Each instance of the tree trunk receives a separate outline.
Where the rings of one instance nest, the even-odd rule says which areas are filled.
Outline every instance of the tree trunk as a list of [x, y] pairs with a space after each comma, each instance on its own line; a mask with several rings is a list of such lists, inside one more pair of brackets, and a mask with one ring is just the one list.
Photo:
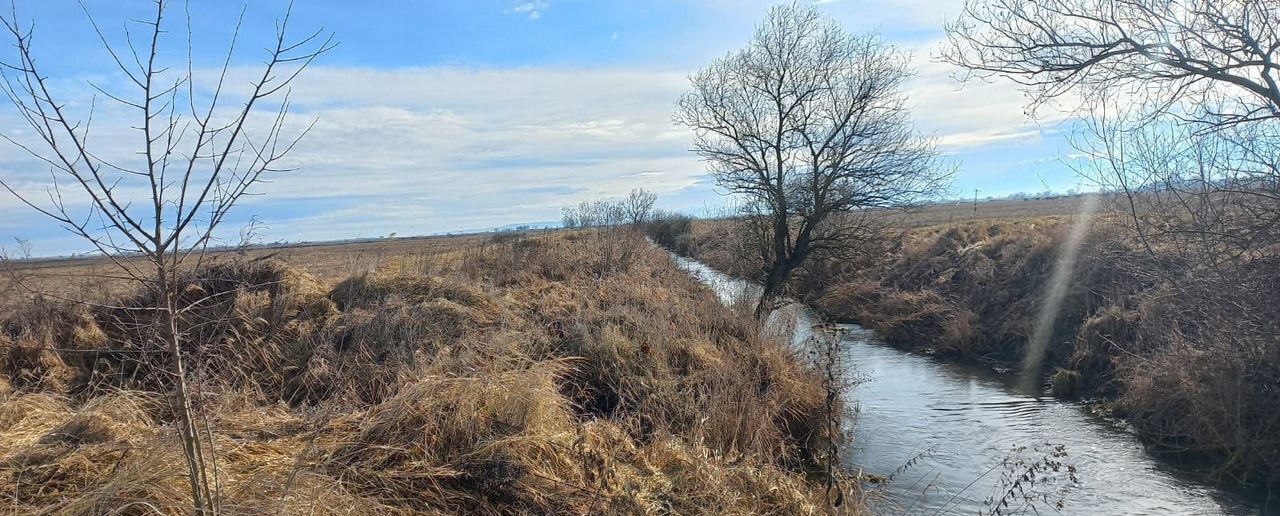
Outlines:
[[[176, 295], [165, 268], [162, 264], [158, 269], [158, 287], [164, 300], [162, 311], [161, 336], [172, 355], [178, 418], [177, 427], [184, 454], [189, 470], [189, 482], [191, 487], [192, 501], [197, 515], [210, 516], [217, 513], [215, 502], [209, 482], [207, 469], [193, 408], [190, 392], [186, 380], [186, 373], [177, 318], [179, 310]], [[163, 263], [162, 255], [158, 262]]]
[[790, 270], [786, 266], [786, 262], [778, 261], [771, 268], [762, 285], [762, 291], [755, 310], [755, 318], [761, 321], [768, 316], [775, 301], [780, 296], [784, 286], [790, 274]]

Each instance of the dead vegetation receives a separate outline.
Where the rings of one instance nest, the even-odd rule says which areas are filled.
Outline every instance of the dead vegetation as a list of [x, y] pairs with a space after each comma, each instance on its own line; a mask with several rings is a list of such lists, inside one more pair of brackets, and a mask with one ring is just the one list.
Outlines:
[[[600, 265], [599, 237], [589, 230], [436, 248], [432, 253], [391, 258], [330, 285], [285, 261], [239, 259], [185, 274], [182, 292], [192, 308], [182, 318], [197, 413], [211, 438], [217, 498], [223, 512], [348, 513], [807, 514], [828, 511], [821, 482], [806, 479], [822, 462], [824, 402], [821, 379], [784, 345], [761, 335], [750, 316], [732, 312], [654, 248], [639, 253], [631, 262]], [[181, 514], [193, 507], [170, 398], [165, 349], [146, 345], [153, 324], [144, 311], [88, 307], [32, 298], [0, 316], [0, 505], [7, 511], [35, 514]], [[142, 307], [153, 301], [142, 292], [116, 304]]]
[[[1247, 484], [1265, 484], [1280, 475], [1280, 398], [1275, 387], [1280, 378], [1280, 357], [1276, 343], [1280, 279], [1274, 259], [1262, 258], [1207, 267], [1185, 257], [1185, 247], [1155, 247], [1151, 253], [1112, 217], [1093, 221], [1051, 330], [1043, 371], [1047, 375], [1056, 371], [1053, 387], [1062, 394], [1095, 397], [1126, 418], [1160, 449], [1212, 460], [1214, 477]], [[811, 305], [836, 318], [859, 322], [895, 346], [962, 359], [1012, 365], [1022, 360], [1044, 301], [1053, 265], [1059, 254], [1072, 218], [1061, 216], [993, 216], [983, 213], [969, 219], [933, 224], [904, 224], [897, 249], [871, 260], [821, 264], [805, 271], [799, 294]], [[735, 271], [734, 256], [717, 223], [694, 224], [692, 254], [724, 270]], [[915, 219], [938, 220], [927, 213]]]

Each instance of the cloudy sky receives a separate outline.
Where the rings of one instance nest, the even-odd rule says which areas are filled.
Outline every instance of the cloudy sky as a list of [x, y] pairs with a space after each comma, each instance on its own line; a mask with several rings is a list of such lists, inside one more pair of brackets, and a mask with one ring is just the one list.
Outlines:
[[[699, 162], [688, 150], [689, 134], [671, 123], [672, 110], [691, 73], [714, 58], [743, 45], [772, 2], [745, 0], [468, 0], [381, 0], [375, 1], [297, 0], [291, 25], [297, 32], [324, 27], [342, 43], [294, 84], [293, 127], [317, 123], [289, 160], [296, 171], [277, 175], [241, 206], [233, 225], [255, 216], [265, 225], [264, 240], [316, 240], [435, 233], [559, 219], [559, 208], [585, 199], [618, 195], [640, 185], [660, 194], [659, 206], [698, 214], [726, 203]], [[919, 131], [935, 136], [957, 168], [954, 191], [984, 196], [1075, 187], [1078, 183], [1060, 157], [1072, 152], [1061, 121], [1027, 119], [1023, 97], [1010, 83], [955, 82], [950, 67], [932, 59], [943, 39], [942, 25], [958, 12], [960, 0], [818, 0], [819, 8], [853, 32], [873, 31], [913, 54], [917, 73], [908, 90]], [[75, 113], [87, 114], [90, 81], [122, 94], [130, 94], [76, 1], [17, 0], [17, 20], [34, 24], [38, 62]], [[0, 245], [12, 248], [15, 237], [31, 241], [36, 255], [83, 252], [89, 249], [0, 191]], [[195, 66], [216, 68], [243, 3], [191, 0]], [[283, 0], [253, 0], [232, 66], [247, 71], [260, 62]], [[129, 110], [98, 107], [94, 118], [100, 154], [131, 153], [140, 139]], [[129, 19], [151, 16], [148, 0], [85, 0], [109, 38], [121, 37]], [[7, 144], [0, 148], [0, 179], [38, 194], [50, 171]], [[175, 3], [173, 30], [165, 41], [183, 55], [186, 43], [183, 5]], [[0, 132], [19, 138], [28, 136], [11, 106], [0, 107]], [[13, 59], [7, 44], [2, 59]]]

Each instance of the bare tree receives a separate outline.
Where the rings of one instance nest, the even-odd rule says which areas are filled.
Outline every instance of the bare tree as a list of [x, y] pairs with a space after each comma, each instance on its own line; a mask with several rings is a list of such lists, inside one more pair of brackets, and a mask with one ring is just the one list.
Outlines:
[[746, 47], [718, 59], [692, 77], [692, 89], [681, 98], [675, 121], [694, 130], [693, 149], [707, 162], [719, 186], [743, 199], [746, 209], [745, 239], [759, 243], [755, 250], [764, 288], [756, 315], [764, 315], [782, 293], [791, 275], [809, 259], [826, 254], [840, 254], [859, 244], [865, 218], [837, 216], [874, 209], [910, 206], [940, 191], [949, 175], [938, 167], [934, 144], [913, 131], [901, 85], [909, 78], [906, 55], [872, 35], [850, 35], [814, 8], [794, 4], [774, 7]]
[[624, 213], [626, 222], [633, 226], [639, 226], [647, 221], [650, 216], [657, 199], [657, 195], [643, 188], [638, 188], [630, 191], [627, 197], [622, 200], [622, 206]]
[[969, 0], [961, 17], [948, 27], [950, 45], [941, 57], [980, 77], [1000, 76], [1021, 83], [1033, 104], [1040, 105], [1070, 94], [1081, 94], [1086, 129], [1074, 144], [1093, 158], [1084, 174], [1106, 189], [1120, 193], [1121, 209], [1153, 259], [1153, 246], [1175, 251], [1183, 263], [1209, 264], [1213, 260], [1247, 258], [1273, 245], [1280, 222], [1280, 13], [1280, 3], [1266, 1], [1170, 0]]
[[1021, 83], [1034, 106], [1077, 94], [1084, 127], [1073, 143], [1088, 156], [1079, 170], [1110, 193], [1144, 255], [1130, 257], [1120, 250], [1118, 265], [1151, 286], [1138, 302], [1142, 319], [1130, 342], [1113, 342], [1121, 356], [1112, 361], [1123, 387], [1119, 404], [1136, 425], [1164, 446], [1220, 457], [1217, 473], [1245, 483], [1279, 472], [1274, 442], [1257, 437], [1276, 435], [1278, 399], [1269, 387], [1277, 382], [1275, 287], [1280, 281], [1280, 131], [1280, 3], [1270, 0], [969, 0], [961, 18], [949, 27], [950, 47], [941, 57], [981, 77], [999, 76]]
[[567, 229], [575, 229], [578, 225], [578, 215], [576, 209], [570, 206], [566, 206], [561, 208], [562, 218], [562, 226]]
[[1098, 108], [1085, 120], [1086, 131], [1072, 143], [1089, 157], [1077, 171], [1104, 189], [1113, 193], [1114, 206], [1150, 259], [1162, 269], [1143, 272], [1168, 277], [1174, 268], [1203, 274], [1235, 269], [1249, 262], [1277, 255], [1275, 245], [1280, 242], [1280, 159], [1280, 134], [1267, 124], [1246, 124], [1210, 131], [1198, 130], [1199, 125], [1162, 118], [1150, 119], [1144, 112], [1132, 113], [1122, 108]]
[[[128, 308], [153, 314], [139, 319], [155, 321], [153, 349], [169, 354], [179, 434], [188, 468], [195, 513], [212, 514], [220, 510], [213, 443], [201, 430], [184, 356], [202, 343], [187, 342], [184, 316], [191, 307], [181, 302], [180, 272], [199, 265], [228, 214], [267, 174], [283, 170], [281, 161], [310, 127], [298, 128], [292, 136], [285, 135], [290, 85], [313, 60], [336, 45], [321, 29], [295, 41], [286, 37], [290, 12], [277, 21], [275, 38], [267, 48], [262, 72], [249, 80], [249, 91], [234, 104], [228, 99], [238, 79], [231, 65], [240, 31], [238, 23], [221, 66], [209, 75], [199, 72], [191, 57], [191, 16], [185, 13], [187, 58], [184, 64], [165, 63], [161, 49], [169, 40], [172, 10], [168, 0], [157, 0], [149, 17], [132, 22], [143, 27], [139, 38], [126, 27], [123, 43], [113, 43], [90, 15], [96, 34], [131, 91], [127, 93], [92, 85], [96, 92], [86, 114], [69, 113], [67, 101], [54, 97], [48, 76], [38, 69], [32, 27], [20, 23], [15, 12], [1, 19], [13, 40], [16, 55], [4, 63], [4, 92], [34, 133], [27, 140], [12, 132], [0, 136], [50, 169], [49, 185], [39, 192], [0, 182], [10, 194], [88, 243], [127, 276], [149, 291], [157, 306]], [[137, 159], [124, 158], [91, 135], [100, 101], [136, 114]]]
[[1119, 95], [1149, 101], [1157, 113], [1174, 113], [1214, 124], [1234, 124], [1279, 116], [1280, 108], [1280, 3], [1264, 0], [967, 0], [962, 16], [948, 27], [950, 44], [942, 58], [980, 76], [1003, 76], [1019, 82], [1037, 104], [1080, 89], [1093, 99]]

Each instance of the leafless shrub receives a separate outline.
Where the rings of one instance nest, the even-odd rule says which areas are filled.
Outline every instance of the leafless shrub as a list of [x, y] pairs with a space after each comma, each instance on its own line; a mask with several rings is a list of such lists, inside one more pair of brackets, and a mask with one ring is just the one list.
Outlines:
[[993, 516], [1037, 512], [1036, 507], [1048, 507], [1060, 511], [1064, 506], [1063, 496], [1078, 482], [1075, 466], [1068, 462], [1068, 453], [1064, 445], [1045, 444], [1041, 446], [1025, 447], [1015, 447], [1001, 463], [1002, 468], [999, 490], [983, 501], [988, 508], [982, 513]]
[[851, 366], [845, 359], [849, 354], [843, 347], [845, 330], [839, 326], [823, 324], [812, 328], [810, 338], [806, 345], [813, 363], [822, 376], [822, 383], [824, 392], [822, 430], [824, 449], [817, 450], [821, 455], [818, 461], [822, 466], [828, 503], [833, 512], [845, 506], [847, 489], [842, 483], [840, 446], [851, 439], [845, 431], [844, 395], [849, 392], [857, 381]]
[[686, 256], [693, 254], [692, 230], [693, 218], [681, 213], [659, 210], [654, 212], [645, 226], [645, 232], [655, 243], [679, 255]]
[[625, 199], [600, 199], [582, 202], [576, 207], [566, 207], [562, 209], [565, 228], [584, 228], [599, 236], [599, 241], [595, 242], [592, 249], [598, 253], [593, 268], [597, 274], [605, 274], [629, 268], [646, 245], [643, 236], [644, 224], [649, 218], [657, 196], [643, 189], [633, 189]]

